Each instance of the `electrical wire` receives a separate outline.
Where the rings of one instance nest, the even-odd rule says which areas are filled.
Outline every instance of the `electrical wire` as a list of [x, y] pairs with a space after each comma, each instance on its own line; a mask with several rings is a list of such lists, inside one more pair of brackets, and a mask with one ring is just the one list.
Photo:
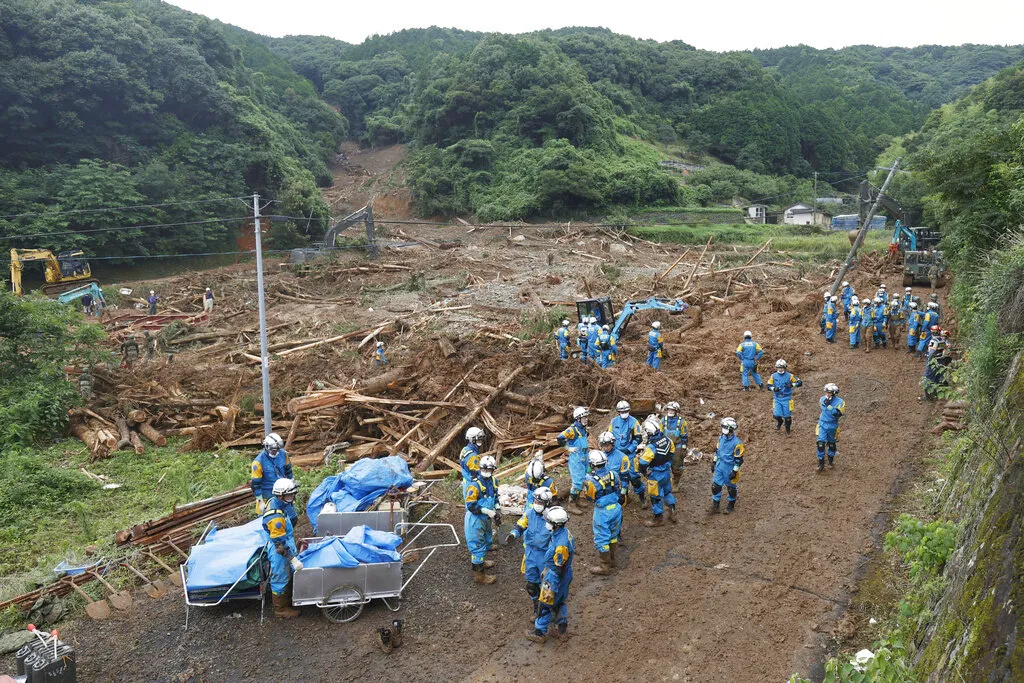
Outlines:
[[247, 197], [221, 197], [203, 200], [187, 200], [155, 204], [97, 208], [91, 209], [72, 209], [61, 211], [53, 211], [31, 212], [16, 214], [0, 215], [4, 219], [37, 216], [55, 216], [72, 214], [95, 213], [130, 210], [134, 209], [155, 208], [212, 203], [222, 201], [230, 201], [243, 199]]
[[0, 240], [22, 239], [69, 235], [74, 235], [103, 232], [137, 230], [154, 228], [177, 227], [239, 221], [250, 221], [253, 217], [246, 217], [207, 219], [202, 220], [172, 223], [167, 223], [99, 228], [28, 234], [0, 235]]
[[[228, 251], [173, 254], [151, 254], [98, 257], [87, 256], [85, 260], [92, 261], [127, 260], [165, 258], [194, 257], [241, 255], [255, 255], [256, 250], [248, 250], [244, 251]], [[369, 248], [418, 246], [419, 242], [402, 242], [398, 243], [379, 243], [375, 245], [364, 244], [338, 246], [316, 250], [320, 252], [343, 251]], [[270, 250], [264, 249], [263, 254], [292, 253], [293, 249], [282, 249]]]

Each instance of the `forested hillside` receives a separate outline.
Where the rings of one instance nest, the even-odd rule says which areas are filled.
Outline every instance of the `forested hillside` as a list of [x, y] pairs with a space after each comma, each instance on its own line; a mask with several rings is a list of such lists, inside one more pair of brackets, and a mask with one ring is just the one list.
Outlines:
[[[275, 214], [328, 216], [316, 186], [331, 182], [327, 163], [348, 131], [344, 118], [321, 100], [311, 84], [261, 43], [243, 40], [210, 21], [154, 0], [84, 3], [67, 0], [0, 0], [0, 214], [42, 214], [0, 220], [0, 234], [73, 233], [11, 242], [11, 246], [87, 247], [89, 254], [113, 255], [199, 251], [225, 243], [241, 224], [197, 221], [246, 213], [240, 202], [177, 203], [258, 192], [279, 202]], [[69, 210], [139, 204], [176, 204], [171, 206], [106, 213], [67, 214]], [[151, 229], [80, 233], [107, 227], [191, 223]]]
[[[346, 136], [368, 145], [411, 143], [406, 173], [418, 211], [425, 215], [475, 214], [485, 220], [620, 214], [643, 205], [707, 204], [741, 197], [785, 202], [808, 197], [810, 171], [824, 171], [823, 182], [862, 172], [893, 139], [920, 126], [932, 106], [1022, 57], [1022, 48], [978, 47], [816, 51], [802, 46], [754, 53], [711, 53], [680, 42], [660, 43], [617, 35], [603, 29], [575, 28], [513, 36], [434, 28], [401, 31], [353, 45], [322, 37], [266, 38], [186, 12], [156, 0], [93, 1], [55, 0], [0, 0], [0, 216], [0, 234], [41, 234], [15, 246], [86, 247], [91, 254], [116, 255], [200, 251], [230, 242], [238, 223], [198, 222], [240, 215], [240, 204], [185, 202], [257, 192], [275, 201], [274, 214], [310, 217], [317, 233], [329, 214], [316, 188], [330, 182], [329, 162]], [[682, 182], [656, 165], [667, 157], [710, 166]], [[102, 214], [66, 213], [79, 208], [144, 204], [161, 206]], [[277, 240], [298, 236], [281, 223]], [[109, 231], [105, 228], [134, 225], [164, 227]]]

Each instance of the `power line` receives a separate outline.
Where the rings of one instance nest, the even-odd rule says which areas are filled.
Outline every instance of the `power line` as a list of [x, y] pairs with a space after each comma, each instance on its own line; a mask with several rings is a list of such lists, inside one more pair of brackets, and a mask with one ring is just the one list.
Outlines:
[[187, 200], [155, 204], [85, 209], [72, 209], [61, 211], [53, 211], [31, 212], [16, 214], [0, 215], [2, 219], [36, 216], [55, 216], [71, 214], [94, 213], [129, 210], [133, 209], [156, 208], [171, 206], [176, 206], [202, 204], [241, 199], [247, 199], [244, 197], [222, 197], [203, 200]]
[[252, 217], [238, 217], [236, 218], [222, 218], [170, 223], [163, 223], [140, 225], [99, 228], [28, 234], [4, 235], [0, 236], [0, 240], [22, 239], [81, 234], [116, 231], [138, 230], [154, 228], [177, 227], [239, 221], [249, 221]]
[[[89, 261], [128, 260], [143, 259], [193, 257], [242, 255], [255, 255], [256, 250], [248, 250], [244, 251], [231, 251], [165, 254], [152, 254], [97, 257], [89, 256], [85, 258]], [[349, 245], [337, 246], [320, 250], [324, 252], [353, 250], [370, 248], [365, 244]], [[422, 246], [417, 242], [402, 242], [398, 243], [388, 243], [383, 246], [393, 247]], [[275, 250], [264, 250], [264, 253], [291, 253], [293, 249], [277, 249]]]

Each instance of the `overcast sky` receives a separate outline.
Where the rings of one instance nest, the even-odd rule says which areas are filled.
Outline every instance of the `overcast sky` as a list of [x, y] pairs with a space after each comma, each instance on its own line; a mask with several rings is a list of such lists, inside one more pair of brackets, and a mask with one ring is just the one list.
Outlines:
[[840, 3], [827, 0], [703, 0], [699, 2], [657, 2], [650, 0], [619, 2], [567, 0], [521, 0], [497, 2], [482, 0], [392, 0], [384, 3], [339, 0], [169, 0], [172, 4], [261, 34], [279, 36], [294, 34], [326, 35], [352, 43], [362, 42], [367, 36], [434, 25], [468, 30], [513, 33], [570, 26], [602, 26], [623, 34], [662, 41], [682, 40], [699, 48], [719, 51], [774, 47], [803, 43], [820, 48], [862, 44], [909, 47], [924, 44], [958, 45], [963, 43], [1018, 44], [1024, 41], [1024, 3], [1020, 0], [866, 0]]

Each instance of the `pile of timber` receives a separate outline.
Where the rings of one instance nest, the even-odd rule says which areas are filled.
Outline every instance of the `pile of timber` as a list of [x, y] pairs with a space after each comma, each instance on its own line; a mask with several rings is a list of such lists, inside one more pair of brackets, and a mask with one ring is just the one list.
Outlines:
[[942, 408], [942, 421], [932, 431], [936, 434], [941, 434], [947, 431], [961, 431], [966, 429], [965, 419], [966, 405], [965, 401], [950, 401]]
[[183, 548], [191, 545], [194, 530], [197, 525], [219, 520], [251, 504], [253, 500], [252, 492], [248, 486], [244, 485], [226, 493], [179, 506], [175, 506], [172, 513], [159, 519], [147, 521], [116, 533], [115, 541], [118, 546], [138, 546], [174, 549]]
[[158, 429], [151, 424], [149, 415], [143, 410], [130, 410], [123, 414], [112, 410], [97, 412], [87, 408], [70, 410], [70, 432], [90, 448], [90, 463], [105, 458], [115, 451], [131, 448], [138, 454], [144, 453], [143, 438], [158, 446], [164, 446], [167, 442], [166, 436]]

